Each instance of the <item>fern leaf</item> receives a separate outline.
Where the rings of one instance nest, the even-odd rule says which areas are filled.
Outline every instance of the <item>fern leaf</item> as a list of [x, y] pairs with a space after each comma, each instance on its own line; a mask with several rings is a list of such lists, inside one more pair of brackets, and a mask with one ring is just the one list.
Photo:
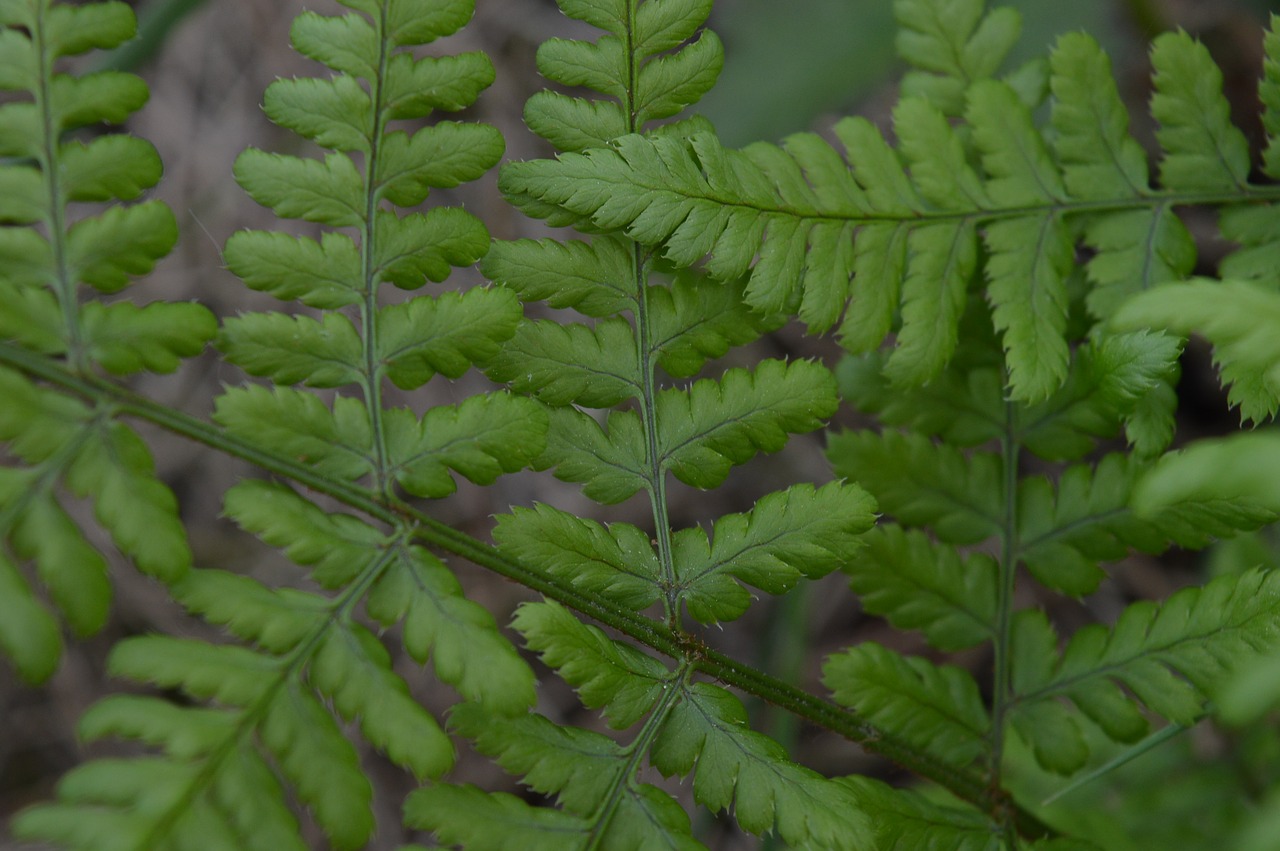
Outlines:
[[307, 306], [330, 310], [358, 302], [361, 290], [360, 255], [355, 243], [347, 235], [325, 232], [319, 242], [305, 237], [296, 238], [285, 234], [254, 231], [241, 231], [231, 236], [224, 247], [224, 257], [229, 269], [250, 288], [268, 293], [282, 300], [298, 300]]
[[646, 296], [652, 345], [661, 366], [670, 375], [681, 378], [696, 375], [708, 360], [723, 356], [732, 348], [750, 343], [776, 323], [749, 310], [743, 302], [740, 289], [730, 284], [720, 284], [699, 276], [683, 274], [676, 276], [670, 287], [649, 287]]
[[[16, 556], [34, 561], [38, 577], [48, 590], [53, 603], [77, 636], [91, 635], [101, 629], [107, 619], [112, 592], [108, 576], [108, 566], [102, 555], [90, 545], [83, 533], [54, 497], [28, 479], [24, 484], [33, 489], [23, 500], [26, 504], [13, 523], [12, 546]], [[7, 494], [6, 504], [17, 504], [16, 494]]]
[[513, 620], [513, 625], [526, 639], [530, 648], [538, 652], [545, 663], [557, 669], [562, 677], [577, 689], [584, 704], [591, 708], [602, 708], [610, 727], [624, 730], [648, 713], [669, 683], [670, 672], [658, 661], [626, 644], [609, 639], [598, 628], [583, 624], [557, 603], [522, 604]]
[[495, 759], [507, 773], [521, 777], [526, 785], [543, 795], [554, 796], [565, 810], [579, 816], [589, 816], [621, 779], [626, 769], [626, 750], [607, 736], [584, 729], [556, 725], [541, 715], [528, 714], [513, 718], [494, 718], [473, 705], [463, 704], [451, 710], [450, 727], [473, 741], [480, 752]]
[[727, 691], [709, 684], [696, 683], [684, 687], [682, 697], [665, 720], [649, 755], [653, 765], [665, 775], [693, 773], [694, 799], [715, 811], [733, 809], [736, 820], [747, 831], [758, 834], [774, 831], [789, 844], [841, 849], [859, 849], [873, 842], [869, 821], [848, 789], [786, 760], [783, 748], [772, 740], [749, 729], [743, 705]]
[[396, 557], [370, 589], [365, 604], [370, 616], [386, 628], [403, 620], [403, 642], [410, 655], [422, 665], [430, 660], [439, 679], [456, 687], [466, 699], [475, 701], [498, 713], [522, 712], [536, 701], [534, 674], [508, 639], [501, 634], [489, 610], [465, 598], [457, 578], [436, 557], [416, 546], [396, 550]]
[[788, 433], [803, 433], [820, 428], [822, 419], [833, 414], [837, 406], [834, 381], [829, 371], [817, 363], [802, 360], [791, 363], [765, 360], [752, 372], [736, 368], [725, 373], [721, 381], [703, 380], [695, 383], [688, 391], [666, 390], [659, 395], [656, 408], [660, 435], [659, 462], [682, 481], [695, 487], [710, 488], [719, 486], [734, 465], [745, 463], [758, 452], [775, 452], [786, 443]]
[[337, 387], [355, 383], [359, 381], [361, 348], [359, 337], [351, 321], [341, 314], [329, 313], [318, 320], [299, 315], [292, 316], [281, 313], [251, 313], [228, 319], [223, 324], [218, 343], [226, 358], [252, 375], [268, 377], [276, 384], [304, 384], [314, 387]]
[[1223, 258], [1218, 267], [1219, 276], [1222, 280], [1243, 279], [1266, 283], [1272, 279], [1278, 250], [1276, 235], [1277, 208], [1271, 204], [1250, 204], [1223, 208], [1219, 214], [1218, 223], [1223, 237], [1240, 245], [1237, 249]]
[[[263, 110], [271, 121], [317, 143], [321, 147], [344, 152], [369, 153], [373, 132], [373, 105], [370, 96], [352, 76], [340, 75], [328, 80], [306, 79], [277, 80], [268, 87], [263, 96]], [[351, 38], [374, 35], [372, 27], [359, 16], [349, 15], [332, 19], [309, 12], [296, 19], [292, 30], [295, 46], [300, 37], [315, 39], [317, 26], [313, 21], [349, 22], [353, 30], [343, 34]], [[373, 78], [375, 71], [366, 67], [361, 51], [343, 50], [337, 45], [323, 45], [341, 50], [330, 54], [314, 41], [306, 41], [298, 49], [305, 53], [303, 46], [336, 62], [343, 70], [356, 69]]]
[[190, 571], [174, 588], [175, 595], [191, 611], [198, 613], [207, 621], [224, 626], [235, 636], [253, 643], [272, 653], [281, 654], [294, 649], [307, 637], [321, 628], [332, 608], [330, 601], [321, 596], [288, 588], [270, 589], [247, 577], [212, 569]]
[[901, 287], [903, 324], [898, 337], [898, 344], [885, 366], [885, 373], [898, 384], [921, 384], [937, 374], [954, 351], [957, 343], [957, 330], [966, 302], [967, 286], [977, 264], [977, 240], [972, 226], [963, 223], [928, 225], [912, 230], [905, 241], [909, 263]]
[[828, 455], [838, 475], [857, 481], [875, 497], [881, 509], [907, 526], [931, 526], [940, 539], [953, 543], [974, 543], [996, 535], [1001, 528], [1004, 485], [999, 456], [980, 452], [967, 457], [949, 446], [935, 444], [920, 435], [901, 435], [896, 433], [844, 432], [830, 437]]
[[482, 851], [500, 851], [508, 846], [512, 836], [519, 836], [522, 846], [530, 851], [576, 851], [587, 848], [587, 821], [581, 817], [550, 808], [534, 807], [517, 797], [504, 793], [488, 793], [476, 787], [442, 784], [415, 791], [405, 803], [405, 821], [412, 827], [433, 831], [442, 842]]
[[1231, 123], [1229, 106], [1222, 92], [1222, 75], [1206, 48], [1184, 32], [1163, 34], [1154, 41], [1151, 53], [1155, 90], [1151, 103], [1152, 116], [1161, 124], [1155, 135], [1165, 155], [1160, 167], [1161, 180], [1166, 188], [1182, 190], [1244, 189], [1250, 168], [1249, 148], [1243, 133]]
[[449, 471], [453, 471], [478, 484], [490, 484], [503, 473], [515, 472], [527, 466], [544, 443], [547, 425], [544, 409], [531, 400], [500, 393], [471, 396], [457, 406], [440, 406], [430, 409], [419, 422], [408, 410], [383, 411], [389, 449], [389, 470], [406, 490], [417, 496], [440, 497], [452, 493], [457, 487]]
[[1280, 350], [1266, 331], [1268, 321], [1280, 315], [1280, 299], [1272, 287], [1242, 280], [1214, 281], [1198, 279], [1188, 282], [1168, 285], [1152, 293], [1139, 295], [1125, 303], [1112, 319], [1115, 328], [1130, 329], [1148, 326], [1163, 328], [1182, 334], [1202, 333], [1214, 346], [1214, 361], [1219, 366], [1222, 383], [1229, 385], [1228, 401], [1239, 408], [1243, 419], [1257, 421], [1272, 417], [1280, 406]]
[[907, 73], [903, 81], [904, 94], [926, 98], [952, 116], [963, 112], [966, 85], [973, 81], [993, 76], [1018, 38], [1021, 28], [1020, 15], [1008, 6], [986, 12], [982, 0], [895, 0], [894, 12], [899, 28], [894, 42], [899, 56], [920, 70]]
[[1263, 77], [1259, 84], [1259, 98], [1263, 105], [1262, 121], [1268, 141], [1263, 152], [1263, 170], [1269, 177], [1275, 177], [1278, 171], [1277, 160], [1280, 153], [1276, 140], [1280, 135], [1280, 60], [1280, 29], [1277, 25], [1276, 17], [1274, 13], [1270, 18], [1264, 40], [1265, 59], [1263, 65]]
[[1139, 196], [1150, 192], [1146, 154], [1129, 133], [1129, 117], [1118, 92], [1109, 59], [1094, 39], [1082, 33], [1070, 33], [1061, 37], [1050, 56], [1051, 67], [1053, 147], [1063, 171], [1063, 180], [1071, 195], [1078, 198], [1112, 198], [1120, 187], [1128, 195]]
[[363, 736], [396, 763], [411, 770], [419, 779], [429, 776], [438, 777], [450, 769], [454, 760], [453, 745], [429, 712], [409, 695], [407, 686], [401, 678], [392, 672], [390, 655], [374, 635], [355, 623], [344, 628], [329, 630], [311, 658], [308, 668], [308, 680], [322, 693], [329, 697], [337, 711], [347, 720], [358, 720]]
[[116, 293], [128, 284], [130, 277], [149, 273], [159, 259], [169, 253], [177, 239], [177, 226], [171, 210], [161, 202], [145, 202], [131, 207], [113, 207], [97, 217], [85, 219], [71, 226], [67, 234], [68, 266], [71, 275], [105, 293]]
[[890, 730], [923, 751], [952, 766], [963, 766], [987, 756], [991, 723], [972, 675], [963, 669], [952, 666], [936, 666], [922, 658], [902, 656], [873, 642], [865, 642], [827, 659], [823, 669], [823, 681], [838, 702], [851, 707], [883, 729]]
[[262, 742], [275, 758], [283, 774], [297, 791], [299, 799], [311, 808], [317, 821], [336, 849], [355, 849], [363, 847], [372, 834], [374, 826], [371, 809], [372, 787], [360, 765], [358, 755], [328, 711], [316, 698], [290, 682], [275, 694], [267, 706], [259, 729]]
[[680, 593], [692, 617], [703, 623], [735, 619], [746, 611], [751, 596], [732, 580], [736, 579], [772, 594], [783, 594], [803, 578], [818, 579], [847, 561], [861, 546], [860, 536], [874, 523], [873, 500], [857, 486], [833, 483], [818, 489], [801, 484], [763, 497], [749, 513], [724, 515], [716, 520], [711, 538], [700, 528], [677, 531], [672, 547]]
[[841, 568], [850, 576], [852, 587], [866, 610], [885, 617], [899, 629], [919, 629], [933, 646], [948, 651], [964, 649], [992, 638], [996, 619], [996, 563], [985, 554], [973, 554], [962, 560], [953, 548], [932, 544], [923, 533], [883, 523], [861, 538], [866, 546]]
[[584, 484], [583, 493], [589, 498], [607, 504], [622, 502], [649, 485], [647, 460], [644, 448], [642, 425], [635, 413], [624, 411], [611, 411], [606, 420], [607, 431], [589, 416], [571, 407], [551, 410], [546, 449], [538, 464], [544, 467], [555, 466], [556, 478]]
[[563, 325], [547, 320], [532, 321], [521, 324], [514, 338], [490, 364], [487, 373], [492, 380], [509, 383], [516, 392], [533, 395], [552, 406], [574, 404], [591, 408], [607, 408], [640, 395], [640, 373], [632, 327], [623, 318], [617, 317], [598, 322], [592, 327], [580, 324]]
[[892, 788], [871, 778], [855, 776], [838, 778], [834, 781], [847, 787], [856, 795], [865, 811], [876, 813], [876, 847], [888, 851], [1000, 851], [1002, 842], [992, 833], [989, 821], [979, 813], [938, 803], [912, 790]]
[[180, 578], [191, 565], [192, 557], [173, 493], [155, 477], [154, 463], [148, 448], [136, 432], [119, 423], [106, 423], [96, 432], [95, 438], [87, 441], [66, 471], [66, 483], [77, 496], [93, 498], [95, 518], [111, 535], [118, 548], [132, 559], [141, 570], [163, 580], [170, 581]]
[[1275, 488], [1278, 453], [1274, 435], [1268, 432], [1233, 435], [1226, 439], [1200, 441], [1175, 454], [1166, 455], [1146, 470], [1135, 484], [1132, 501], [1135, 511], [1143, 518], [1159, 517], [1166, 512], [1176, 512], [1185, 505], [1237, 506], [1245, 513], [1259, 514], [1263, 522], [1270, 522], [1267, 515], [1280, 512], [1280, 497]]
[[545, 301], [553, 308], [573, 308], [590, 317], [609, 317], [636, 304], [639, 294], [627, 282], [631, 280], [631, 255], [620, 238], [600, 237], [589, 243], [581, 241], [525, 240], [495, 242], [480, 267], [487, 278], [516, 290], [525, 301]]
[[214, 418], [230, 431], [273, 451], [311, 463], [320, 472], [353, 481], [372, 472], [372, 435], [368, 412], [362, 403], [349, 397], [336, 396], [332, 412], [318, 397], [288, 388], [268, 389], [258, 386], [230, 389], [217, 399]]
[[638, 528], [627, 523], [615, 523], [607, 526], [563, 512], [550, 506], [540, 504], [531, 509], [515, 508], [512, 514], [500, 516], [493, 535], [500, 547], [519, 559], [583, 588], [608, 597], [627, 609], [639, 611], [656, 601], [659, 593], [660, 567], [648, 535]]
[[377, 316], [378, 353], [388, 377], [397, 387], [408, 390], [420, 387], [438, 373], [450, 378], [459, 378], [474, 364], [488, 362], [498, 355], [501, 343], [513, 336], [520, 318], [520, 308], [514, 294], [505, 290], [472, 289], [462, 294], [446, 293], [435, 299], [416, 299], [381, 309]]
[[0, 648], [16, 667], [20, 676], [30, 682], [44, 682], [55, 672], [61, 657], [63, 643], [58, 623], [54, 617], [34, 595], [29, 585], [17, 568], [4, 554], [0, 553], [0, 618]]
[[350, 515], [325, 512], [286, 486], [259, 481], [244, 481], [229, 489], [224, 498], [224, 511], [244, 529], [257, 535], [271, 545], [282, 548], [290, 559], [301, 565], [313, 567], [313, 577], [322, 587], [339, 587], [351, 581], [376, 554], [378, 547], [384, 543], [384, 536], [372, 527]]
[[[1139, 704], [1177, 724], [1190, 725], [1204, 712], [1205, 693], [1235, 662], [1274, 645], [1280, 597], [1276, 575], [1254, 570], [1239, 576], [1222, 577], [1201, 588], [1182, 589], [1162, 604], [1141, 601], [1126, 608], [1112, 630], [1095, 624], [1077, 631], [1058, 657], [1055, 636], [1042, 613], [1027, 612], [1016, 623], [1013, 678], [1016, 701], [1014, 712], [1033, 709], [1057, 697], [1065, 697], [1113, 739], [1132, 741], [1146, 733], [1146, 723], [1135, 704]], [[1023, 725], [1023, 734], [1034, 725]], [[1042, 732], [1033, 741], [1044, 739]]]
[[82, 329], [89, 357], [113, 374], [124, 375], [138, 372], [173, 373], [184, 359], [198, 355], [217, 332], [217, 323], [212, 314], [203, 306], [187, 303], [154, 302], [140, 308], [130, 302], [118, 302], [104, 306], [97, 302], [85, 304], [82, 314]]

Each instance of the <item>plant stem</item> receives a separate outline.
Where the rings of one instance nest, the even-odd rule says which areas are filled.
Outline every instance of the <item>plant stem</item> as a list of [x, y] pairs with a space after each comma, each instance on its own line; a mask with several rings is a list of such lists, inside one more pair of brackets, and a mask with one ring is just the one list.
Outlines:
[[[1007, 718], [1012, 699], [1011, 642], [1013, 609], [1018, 557], [1017, 485], [1020, 444], [1016, 435], [1016, 411], [1014, 402], [1006, 400], [1004, 432], [1001, 441], [1004, 478], [1003, 487], [1004, 508], [1001, 533], [1001, 548], [997, 594], [996, 632], [994, 643], [994, 679], [992, 695], [991, 763], [988, 770], [990, 787], [993, 795], [1002, 789], [1002, 766]], [[1010, 840], [1011, 825], [1005, 820], [1002, 826]]]

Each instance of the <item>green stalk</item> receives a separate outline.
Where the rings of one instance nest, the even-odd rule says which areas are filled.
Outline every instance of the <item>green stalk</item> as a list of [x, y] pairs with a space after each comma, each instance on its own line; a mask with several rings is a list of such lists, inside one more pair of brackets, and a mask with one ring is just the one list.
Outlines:
[[[1020, 444], [1016, 435], [1016, 411], [1014, 402], [1006, 400], [1004, 432], [1001, 441], [1004, 482], [1004, 509], [1001, 527], [1001, 548], [997, 594], [996, 630], [994, 640], [994, 679], [992, 699], [991, 762], [989, 769], [990, 784], [993, 795], [1002, 788], [1002, 765], [1008, 712], [1013, 702], [1011, 659], [1012, 622], [1019, 549], [1017, 526], [1017, 491]], [[1008, 841], [1014, 840], [1011, 823], [1006, 818], [1000, 818]]]

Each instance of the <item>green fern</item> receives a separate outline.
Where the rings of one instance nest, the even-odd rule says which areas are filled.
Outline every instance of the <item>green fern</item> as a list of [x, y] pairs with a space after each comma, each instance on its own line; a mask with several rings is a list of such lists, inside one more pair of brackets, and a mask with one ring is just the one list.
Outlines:
[[[1156, 166], [1134, 139], [1105, 54], [1083, 33], [1061, 37], [1047, 59], [1005, 72], [1019, 17], [974, 0], [895, 0], [905, 75], [890, 140], [864, 118], [838, 121], [832, 143], [812, 132], [730, 151], [703, 118], [679, 116], [713, 86], [724, 59], [707, 0], [558, 0], [563, 13], [601, 32], [594, 41], [551, 39], [536, 54], [542, 75], [568, 90], [536, 93], [524, 120], [559, 156], [504, 166], [498, 185], [517, 209], [582, 238], [497, 241], [463, 208], [409, 209], [496, 166], [505, 146], [494, 127], [434, 116], [468, 108], [495, 77], [483, 53], [426, 56], [418, 49], [470, 21], [473, 0], [342, 0], [350, 14], [296, 18], [293, 47], [333, 73], [273, 83], [263, 98], [268, 117], [323, 149], [321, 159], [246, 150], [234, 170], [249, 196], [308, 235], [242, 230], [226, 243], [225, 262], [251, 288], [295, 305], [214, 322], [198, 305], [81, 300], [79, 283], [110, 296], [150, 269], [177, 237], [171, 213], [155, 201], [81, 209], [77, 204], [136, 200], [161, 176], [154, 150], [128, 135], [68, 136], [99, 122], [120, 123], [146, 99], [140, 81], [113, 72], [75, 78], [56, 72], [61, 58], [128, 39], [133, 16], [122, 4], [0, 0], [0, 87], [17, 93], [0, 116], [0, 428], [0, 649], [30, 681], [53, 673], [63, 637], [51, 606], [77, 635], [98, 630], [109, 613], [108, 559], [74, 523], [68, 497], [87, 500], [118, 550], [229, 641], [143, 635], [118, 642], [107, 664], [113, 676], [180, 697], [113, 695], [81, 718], [84, 740], [128, 739], [151, 752], [87, 762], [13, 823], [16, 836], [82, 849], [304, 849], [303, 807], [334, 848], [363, 848], [374, 834], [374, 793], [357, 738], [425, 785], [406, 800], [404, 824], [465, 848], [703, 848], [707, 838], [684, 804], [730, 815], [744, 831], [804, 849], [1079, 849], [1107, 841], [1096, 819], [1040, 803], [1046, 776], [1097, 778], [1227, 702], [1236, 664], [1272, 658], [1280, 616], [1275, 574], [1245, 568], [1062, 636], [1041, 603], [1092, 594], [1128, 554], [1197, 548], [1280, 517], [1270, 434], [1171, 452], [1182, 333], [1204, 333], [1245, 418], [1261, 420], [1277, 410], [1276, 350], [1260, 327], [1272, 304], [1278, 221], [1221, 92], [1221, 76], [1203, 47], [1181, 32], [1155, 40]], [[960, 659], [914, 656], [865, 640], [827, 658], [822, 699], [712, 649], [699, 629], [748, 615], [757, 591], [779, 596], [842, 569], [864, 610]], [[211, 568], [194, 569], [176, 505], [125, 415], [147, 420], [277, 476], [240, 482], [224, 496], [225, 515], [297, 564], [302, 591]], [[743, 510], [676, 529], [671, 497], [679, 488], [718, 489], [736, 468], [824, 426], [844, 401], [880, 426], [831, 434], [827, 449], [839, 482], [788, 482]], [[497, 517], [492, 547], [432, 519], [420, 504], [527, 467], [550, 471], [601, 504], [640, 498], [642, 521], [608, 523], [539, 503]], [[845, 736], [929, 782], [911, 790], [813, 772], [758, 730], [731, 687]], [[534, 711], [536, 676], [488, 611], [468, 599], [440, 552], [466, 558], [546, 596], [517, 609], [513, 630], [609, 729], [571, 727]], [[260, 380], [224, 389], [209, 424], [138, 397], [107, 376], [172, 371], [212, 339], [224, 358]], [[795, 316], [813, 331], [836, 329], [849, 354], [834, 373], [816, 360], [744, 359], [741, 349]], [[476, 368], [508, 388], [422, 411], [389, 406], [386, 396]], [[1220, 234], [1238, 244], [1212, 279], [1185, 281], [1198, 260], [1181, 208], [1221, 207]], [[381, 632], [395, 629], [406, 653], [459, 695], [445, 724], [411, 696]], [[541, 801], [449, 782], [457, 736], [526, 785]], [[1280, 39], [1267, 36], [1261, 174], [1275, 179]], [[475, 262], [496, 286], [422, 296], [415, 291]], [[573, 323], [522, 316], [535, 303], [581, 314]], [[383, 284], [416, 294], [384, 304]]]
[[[122, 3], [93, 3], [80, 8], [14, 0], [0, 5], [0, 89], [16, 93], [0, 110], [0, 264], [0, 334], [82, 373], [172, 372], [183, 358], [198, 354], [217, 329], [212, 315], [200, 305], [157, 302], [141, 307], [129, 302], [81, 302], [81, 284], [110, 295], [125, 288], [132, 277], [145, 274], [173, 247], [178, 231], [171, 211], [160, 201], [112, 205], [88, 215], [84, 203], [134, 201], [161, 178], [160, 160], [151, 144], [120, 132], [79, 139], [76, 131], [97, 124], [121, 124], [148, 99], [146, 84], [132, 75], [112, 71], [76, 76], [61, 72], [62, 59], [129, 40], [136, 28], [132, 12]], [[93, 633], [105, 624], [111, 597], [107, 554], [98, 552], [65, 509], [67, 495], [92, 498], [96, 518], [119, 550], [146, 573], [169, 582], [183, 576], [192, 560], [172, 493], [156, 479], [150, 451], [110, 404], [88, 405], [32, 383], [26, 377], [6, 369], [0, 372], [5, 402], [0, 429], [15, 465], [4, 469], [5, 498], [0, 513], [0, 649], [29, 681], [45, 680], [59, 664], [62, 642], [58, 620], [32, 591], [31, 580], [18, 568], [30, 563], [60, 615], [79, 637]]]

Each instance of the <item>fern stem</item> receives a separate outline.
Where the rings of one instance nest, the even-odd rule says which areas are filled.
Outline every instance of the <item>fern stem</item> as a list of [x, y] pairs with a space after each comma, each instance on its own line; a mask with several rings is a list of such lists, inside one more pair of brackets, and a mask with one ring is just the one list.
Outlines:
[[[1018, 557], [1017, 522], [1017, 482], [1020, 444], [1015, 433], [1016, 423], [1015, 402], [1006, 400], [1004, 434], [1001, 440], [1003, 470], [1004, 508], [1001, 526], [1001, 550], [997, 591], [996, 631], [994, 645], [994, 680], [992, 697], [991, 764], [988, 768], [992, 794], [999, 792], [1002, 785], [1002, 768], [1007, 714], [1012, 703], [1011, 672], [1011, 641], [1013, 609]], [[1003, 821], [1007, 839], [1012, 839], [1010, 823]]]
[[393, 526], [412, 525], [407, 531], [430, 544], [468, 560], [573, 609], [670, 658], [689, 662], [694, 670], [850, 740], [987, 811], [1004, 805], [1015, 815], [1020, 832], [1032, 837], [1051, 833], [1039, 820], [1007, 801], [1003, 791], [990, 789], [984, 777], [974, 772], [957, 770], [906, 744], [850, 710], [772, 677], [706, 646], [698, 637], [684, 633], [622, 608], [600, 596], [576, 588], [517, 561], [491, 546], [400, 502], [393, 501], [347, 481], [327, 477], [302, 464], [264, 450], [228, 434], [211, 423], [148, 400], [111, 381], [78, 375], [58, 364], [10, 343], [0, 341], [0, 363], [94, 401], [111, 401], [122, 415], [132, 416], [293, 481]]
[[46, 6], [38, 3], [35, 8], [35, 31], [30, 35], [39, 57], [40, 73], [34, 97], [36, 110], [40, 117], [43, 138], [40, 154], [40, 165], [46, 191], [49, 217], [46, 222], [49, 231], [48, 238], [56, 272], [55, 290], [62, 312], [68, 361], [75, 372], [84, 372], [87, 367], [81, 330], [77, 283], [72, 277], [68, 266], [66, 238], [67, 232], [66, 212], [58, 166], [58, 129], [54, 123], [51, 86], [54, 62], [49, 53], [46, 38]]
[[359, 306], [362, 329], [361, 340], [364, 369], [361, 384], [370, 422], [374, 446], [374, 491], [390, 496], [389, 460], [382, 411], [381, 371], [377, 356], [377, 332], [378, 286], [373, 266], [375, 256], [375, 218], [378, 208], [374, 183], [385, 125], [383, 117], [384, 81], [389, 58], [387, 32], [387, 7], [383, 4], [378, 21], [379, 60], [378, 72], [369, 82], [373, 107], [372, 137], [365, 163], [365, 200], [364, 223], [361, 236], [361, 263], [364, 292]]

